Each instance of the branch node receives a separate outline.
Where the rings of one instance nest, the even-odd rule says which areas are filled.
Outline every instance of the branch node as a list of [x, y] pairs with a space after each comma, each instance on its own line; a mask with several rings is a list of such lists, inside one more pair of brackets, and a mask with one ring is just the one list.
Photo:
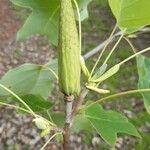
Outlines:
[[64, 98], [65, 103], [67, 101], [68, 102], [72, 102], [74, 99], [74, 95], [65, 95]]

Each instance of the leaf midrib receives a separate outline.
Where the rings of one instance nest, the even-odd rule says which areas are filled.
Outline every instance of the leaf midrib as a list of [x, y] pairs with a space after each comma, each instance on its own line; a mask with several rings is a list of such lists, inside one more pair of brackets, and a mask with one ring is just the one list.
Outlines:
[[112, 120], [114, 121], [109, 120], [96, 117], [88, 116], [90, 115], [84, 115], [88, 118], [90, 118], [96, 120], [101, 120], [107, 122], [111, 122], [115, 123], [113, 122], [118, 123], [124, 123], [128, 121], [124, 120], [120, 121], [116, 121]]

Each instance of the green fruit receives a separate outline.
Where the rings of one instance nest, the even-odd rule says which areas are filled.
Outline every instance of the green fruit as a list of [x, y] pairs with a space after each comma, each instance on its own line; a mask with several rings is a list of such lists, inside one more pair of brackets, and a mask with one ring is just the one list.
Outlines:
[[44, 130], [48, 128], [49, 127], [49, 123], [43, 118], [40, 117], [36, 118], [32, 121], [34, 121], [36, 126], [37, 126], [38, 129]]
[[58, 68], [59, 82], [60, 90], [66, 95], [68, 95], [79, 94], [80, 90], [80, 69], [81, 71], [80, 64], [80, 56], [79, 39], [78, 32], [76, 24], [74, 12], [71, 0], [61, 0], [60, 16], [59, 35], [59, 49], [58, 64]]

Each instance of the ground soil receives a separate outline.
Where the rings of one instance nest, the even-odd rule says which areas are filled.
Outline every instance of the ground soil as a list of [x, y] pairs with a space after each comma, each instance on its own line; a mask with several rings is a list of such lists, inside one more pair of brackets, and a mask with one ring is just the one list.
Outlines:
[[[36, 36], [31, 38], [25, 42], [16, 42], [16, 33], [21, 26], [22, 25], [22, 21], [21, 20], [17, 18], [16, 12], [8, 0], [0, 0], [0, 77], [10, 69], [24, 63], [37, 63], [42, 64], [49, 61], [53, 56], [54, 55], [50, 45], [46, 43], [47, 44], [43, 43], [48, 40], [44, 37]], [[44, 143], [44, 141], [46, 141], [48, 137], [45, 139], [41, 139], [39, 133], [40, 133], [33, 125], [32, 121], [32, 117], [23, 115], [18, 115], [15, 110], [7, 107], [0, 107], [0, 150], [10, 149], [21, 150], [29, 149], [31, 150], [40, 149], [40, 148]], [[48, 149], [56, 150], [55, 145], [50, 144]]]

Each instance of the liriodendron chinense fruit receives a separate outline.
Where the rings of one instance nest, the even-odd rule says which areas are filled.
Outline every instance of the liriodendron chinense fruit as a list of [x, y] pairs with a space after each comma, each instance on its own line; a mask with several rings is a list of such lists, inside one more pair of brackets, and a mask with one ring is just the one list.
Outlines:
[[58, 59], [59, 83], [60, 89], [65, 95], [69, 96], [70, 95], [79, 94], [80, 90], [80, 54], [79, 41], [79, 37], [74, 13], [72, 1], [70, 0], [59, 0], [61, 1], [60, 16], [59, 35], [59, 46], [58, 50], [59, 54]]

